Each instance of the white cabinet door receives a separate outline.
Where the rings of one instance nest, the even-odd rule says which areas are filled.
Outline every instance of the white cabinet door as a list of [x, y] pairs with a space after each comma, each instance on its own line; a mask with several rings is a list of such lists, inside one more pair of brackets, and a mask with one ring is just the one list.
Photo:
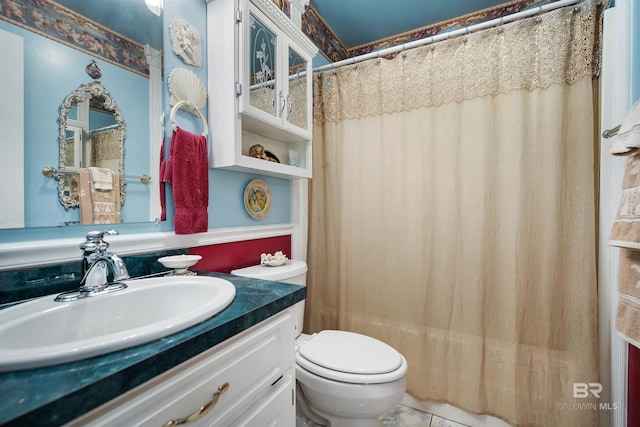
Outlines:
[[310, 101], [312, 98], [312, 83], [311, 58], [304, 54], [300, 48], [292, 43], [289, 43], [285, 53], [286, 66], [285, 70], [286, 90], [286, 106], [284, 114], [284, 125], [293, 132], [311, 138], [312, 105]]
[[[235, 337], [182, 364], [71, 423], [70, 426], [162, 426], [173, 420], [177, 423], [188, 418], [195, 420], [193, 425], [227, 427], [265, 397], [271, 398], [275, 390], [293, 376], [294, 357], [295, 323], [290, 309], [266, 320]], [[295, 415], [295, 408], [288, 410]]]
[[281, 30], [265, 15], [250, 2], [246, 2], [247, 8], [243, 14], [241, 31], [242, 31], [243, 48], [239, 59], [242, 82], [242, 93], [241, 112], [257, 119], [273, 127], [281, 128], [283, 123], [284, 99], [284, 89], [281, 74], [283, 70], [282, 59], [282, 45], [283, 35]]
[[295, 380], [291, 375], [287, 375], [277, 384], [277, 388], [266, 397], [251, 408], [246, 415], [233, 423], [233, 426], [244, 427], [269, 427], [273, 426], [284, 427], [295, 427]]
[[[246, 10], [242, 19], [242, 34], [243, 46], [239, 67], [243, 84], [241, 110], [249, 119], [245, 128], [256, 133], [291, 142], [307, 140], [311, 138], [311, 102], [311, 57], [300, 47], [252, 2], [248, 1]], [[273, 128], [263, 127], [264, 124]]]

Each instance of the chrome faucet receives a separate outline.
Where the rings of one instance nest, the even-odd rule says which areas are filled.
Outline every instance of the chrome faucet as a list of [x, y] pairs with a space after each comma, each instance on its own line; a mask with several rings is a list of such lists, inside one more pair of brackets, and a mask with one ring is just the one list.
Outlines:
[[78, 290], [65, 292], [57, 296], [55, 300], [63, 302], [76, 300], [86, 297], [93, 296], [126, 288], [128, 286], [120, 281], [130, 278], [125, 263], [117, 254], [107, 251], [110, 244], [103, 239], [104, 235], [116, 235], [119, 233], [115, 230], [108, 230], [103, 232], [96, 231], [92, 231], [87, 234], [85, 241], [79, 246], [83, 251], [83, 277]]

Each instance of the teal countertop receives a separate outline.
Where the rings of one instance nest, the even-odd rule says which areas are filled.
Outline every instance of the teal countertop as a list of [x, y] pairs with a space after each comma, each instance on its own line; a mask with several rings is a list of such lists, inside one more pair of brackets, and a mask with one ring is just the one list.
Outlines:
[[101, 356], [51, 367], [4, 373], [0, 373], [0, 425], [31, 426], [58, 426], [70, 421], [145, 382], [304, 299], [306, 295], [306, 288], [302, 286], [220, 274], [199, 272], [200, 274], [227, 279], [236, 286], [236, 296], [233, 302], [224, 310], [210, 319], [173, 335], [146, 344]]

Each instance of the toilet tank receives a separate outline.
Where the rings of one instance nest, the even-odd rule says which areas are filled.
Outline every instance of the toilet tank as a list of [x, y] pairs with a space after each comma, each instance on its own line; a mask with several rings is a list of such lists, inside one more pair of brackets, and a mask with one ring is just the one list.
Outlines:
[[[307, 265], [304, 261], [296, 260], [288, 260], [284, 265], [275, 267], [260, 265], [252, 266], [231, 271], [232, 275], [262, 279], [263, 280], [276, 281], [306, 286]], [[294, 315], [296, 318], [296, 336], [300, 335], [303, 329], [305, 301], [303, 300], [295, 304], [294, 309]]]

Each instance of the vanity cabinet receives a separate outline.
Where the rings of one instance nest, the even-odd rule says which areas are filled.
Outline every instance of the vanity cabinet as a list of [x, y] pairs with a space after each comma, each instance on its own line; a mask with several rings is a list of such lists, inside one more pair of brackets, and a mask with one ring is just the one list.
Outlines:
[[178, 425], [190, 418], [189, 423], [205, 426], [295, 426], [295, 380], [294, 357], [295, 324], [291, 308], [282, 312], [213, 347], [209, 350], [164, 373], [72, 422], [67, 426], [144, 425]]
[[[312, 76], [311, 61], [318, 49], [271, 0], [209, 0], [207, 6], [209, 119], [211, 154], [211, 166], [215, 167], [287, 178], [310, 178], [312, 174], [311, 161], [312, 135]], [[250, 152], [254, 144], [264, 147], [266, 159], [253, 157]]]

